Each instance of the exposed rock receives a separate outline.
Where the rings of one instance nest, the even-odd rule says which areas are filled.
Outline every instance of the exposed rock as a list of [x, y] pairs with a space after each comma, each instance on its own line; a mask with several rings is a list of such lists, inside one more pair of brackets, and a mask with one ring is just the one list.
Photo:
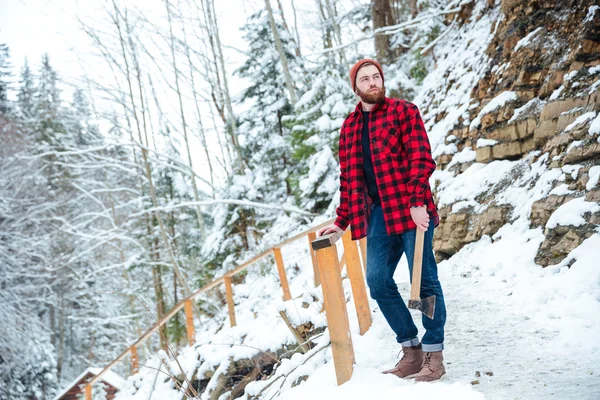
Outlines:
[[504, 225], [508, 222], [508, 216], [512, 209], [510, 206], [490, 206], [482, 214], [471, 214], [467, 208], [456, 213], [450, 213], [452, 207], [445, 207], [440, 210], [440, 217], [441, 221], [439, 231], [434, 242], [434, 250], [439, 261], [448, 258], [460, 250], [464, 245], [478, 240], [484, 235], [493, 235]]
[[488, 163], [492, 161], [493, 160], [492, 153], [492, 147], [490, 146], [484, 146], [486, 147], [481, 147], [476, 149], [476, 162], [481, 163]]
[[576, 163], [596, 157], [600, 156], [600, 143], [596, 142], [586, 146], [573, 147], [566, 156], [564, 160], [564, 164], [571, 164]]
[[595, 233], [596, 225], [589, 224], [579, 227], [564, 227], [560, 226], [554, 229], [549, 229], [545, 231], [546, 238], [538, 250], [535, 260], [536, 263], [543, 266], [554, 265], [560, 263], [568, 254], [582, 243], [586, 239]]
[[567, 195], [561, 196], [555, 195], [551, 195], [543, 199], [537, 201], [533, 203], [530, 216], [531, 226], [532, 228], [536, 228], [541, 226], [545, 226], [548, 220], [554, 211], [563, 204], [572, 199], [575, 196]]

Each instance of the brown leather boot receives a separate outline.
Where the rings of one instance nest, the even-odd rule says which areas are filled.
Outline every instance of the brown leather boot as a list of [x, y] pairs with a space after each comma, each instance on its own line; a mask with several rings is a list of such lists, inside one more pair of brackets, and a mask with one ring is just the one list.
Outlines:
[[443, 351], [438, 351], [436, 352], [425, 352], [423, 359], [423, 363], [420, 372], [416, 375], [415, 380], [417, 382], [428, 382], [438, 380], [444, 376], [445, 372], [445, 368], [443, 362]]
[[389, 373], [401, 378], [412, 378], [420, 371], [423, 361], [423, 354], [421, 344], [410, 347], [403, 347], [403, 356], [394, 368], [382, 372], [388, 374]]

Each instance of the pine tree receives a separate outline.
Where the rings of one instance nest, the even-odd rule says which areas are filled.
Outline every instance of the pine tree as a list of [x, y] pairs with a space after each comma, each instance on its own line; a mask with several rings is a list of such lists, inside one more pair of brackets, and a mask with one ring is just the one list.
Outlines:
[[61, 145], [71, 143], [66, 136], [66, 129], [63, 118], [64, 117], [63, 110], [61, 106], [60, 91], [57, 86], [58, 80], [57, 74], [51, 66], [48, 54], [42, 55], [42, 63], [35, 93], [34, 108], [35, 127], [34, 132], [36, 140], [49, 146], [62, 147]]
[[356, 104], [356, 98], [352, 92], [347, 80], [343, 79], [338, 71], [328, 65], [324, 65], [314, 71], [309, 90], [303, 95], [296, 106], [296, 116], [288, 120], [287, 124], [291, 129], [291, 133], [287, 138], [292, 149], [292, 158], [297, 165], [292, 174], [293, 189], [299, 205], [304, 209], [319, 213], [324, 211], [333, 197], [338, 187], [339, 164], [335, 157], [337, 152], [340, 128], [345, 118]]
[[35, 81], [27, 60], [26, 58], [21, 72], [17, 100], [19, 116], [24, 122], [32, 120], [34, 115], [35, 93]]
[[7, 114], [9, 110], [8, 92], [10, 88], [11, 66], [9, 58], [9, 49], [6, 44], [0, 43], [0, 114]]
[[[281, 201], [291, 194], [288, 178], [290, 169], [290, 152], [284, 138], [287, 133], [283, 122], [286, 117], [292, 114], [292, 108], [284, 83], [284, 79], [279, 54], [276, 49], [266, 10], [261, 10], [251, 16], [243, 29], [246, 39], [250, 46], [249, 54], [258, 54], [258, 57], [251, 57], [235, 72], [252, 83], [243, 93], [242, 100], [253, 103], [253, 108], [241, 117], [240, 132], [243, 140], [242, 154], [254, 176], [257, 189], [265, 199], [269, 198], [274, 200]], [[277, 27], [288, 62], [289, 69], [297, 86], [302, 83], [302, 67], [301, 60], [295, 56], [295, 45], [290, 34], [277, 18]]]
[[76, 146], [87, 146], [98, 142], [101, 138], [98, 128], [91, 120], [91, 114], [87, 100], [84, 93], [81, 89], [77, 88], [74, 92], [71, 106], [69, 122], [69, 130]]

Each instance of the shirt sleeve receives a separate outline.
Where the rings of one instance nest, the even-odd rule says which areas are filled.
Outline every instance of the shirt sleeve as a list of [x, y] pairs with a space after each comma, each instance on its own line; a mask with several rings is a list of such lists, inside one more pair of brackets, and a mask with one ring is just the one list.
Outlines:
[[347, 174], [347, 153], [344, 140], [345, 136], [346, 125], [345, 122], [342, 126], [340, 133], [339, 146], [340, 174], [339, 181], [340, 179], [340, 186], [339, 190], [340, 194], [340, 203], [336, 210], [337, 217], [334, 224], [343, 230], [345, 230], [349, 224], [348, 211], [348, 196], [347, 181], [348, 183]]
[[401, 117], [402, 141], [407, 153], [409, 168], [407, 189], [409, 194], [409, 207], [416, 207], [425, 205], [425, 194], [429, 187], [429, 179], [436, 168], [436, 164], [432, 157], [430, 143], [418, 108], [413, 104], [407, 102], [403, 110], [399, 110]]

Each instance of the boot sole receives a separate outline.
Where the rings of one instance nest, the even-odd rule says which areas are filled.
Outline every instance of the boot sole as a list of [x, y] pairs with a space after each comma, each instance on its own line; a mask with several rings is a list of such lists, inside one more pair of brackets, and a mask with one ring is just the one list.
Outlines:
[[443, 373], [440, 377], [440, 378], [434, 380], [428, 381], [418, 381], [421, 382], [426, 382], [424, 383], [431, 382], [437, 382], [445, 379], [446, 375], [446, 373]]

